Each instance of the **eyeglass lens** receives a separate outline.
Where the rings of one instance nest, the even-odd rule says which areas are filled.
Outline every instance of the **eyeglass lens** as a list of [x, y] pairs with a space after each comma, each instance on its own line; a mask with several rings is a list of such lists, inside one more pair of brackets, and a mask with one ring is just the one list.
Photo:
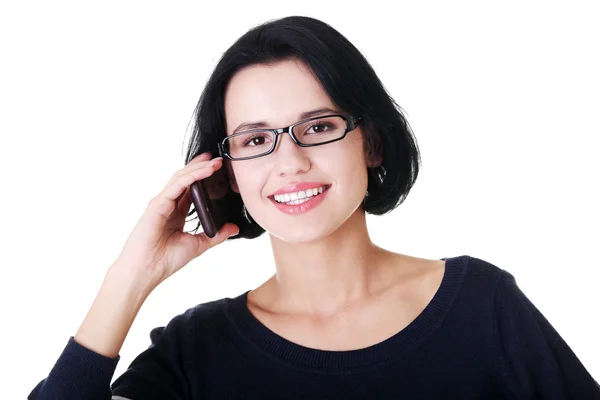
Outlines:
[[[300, 143], [305, 144], [317, 144], [326, 142], [337, 139], [343, 136], [346, 128], [346, 121], [342, 118], [338, 116], [333, 116], [307, 121], [301, 124], [294, 126], [293, 133]], [[264, 131], [255, 131], [230, 137], [225, 142], [225, 149], [231, 157], [236, 158], [253, 157], [268, 153], [272, 148], [275, 142], [275, 134], [271, 131], [266, 130]]]

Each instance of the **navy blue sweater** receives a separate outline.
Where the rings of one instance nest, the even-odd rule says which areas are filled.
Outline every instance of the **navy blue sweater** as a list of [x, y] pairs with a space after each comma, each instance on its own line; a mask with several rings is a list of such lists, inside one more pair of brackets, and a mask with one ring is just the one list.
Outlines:
[[176, 316], [164, 327], [158, 327], [150, 331], [151, 345], [134, 359], [126, 371], [110, 385], [120, 355], [113, 359], [98, 354], [80, 345], [70, 337], [63, 352], [47, 377], [34, 388], [27, 399], [79, 400], [98, 399], [168, 400], [180, 399], [497, 399], [600, 399], [600, 387], [558, 333], [518, 287], [512, 274], [481, 259], [464, 255], [445, 259], [446, 267], [441, 286], [425, 309], [405, 328], [390, 338], [370, 347], [348, 351], [326, 351], [304, 347], [289, 341], [271, 331], [250, 313], [246, 305], [247, 292], [233, 298], [226, 298], [197, 305]]

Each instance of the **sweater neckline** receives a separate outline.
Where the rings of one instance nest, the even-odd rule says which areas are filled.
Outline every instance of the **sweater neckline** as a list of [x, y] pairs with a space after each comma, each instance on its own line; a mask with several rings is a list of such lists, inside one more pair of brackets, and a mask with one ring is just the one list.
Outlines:
[[382, 363], [386, 363], [400, 357], [423, 340], [434, 330], [441, 325], [441, 321], [448, 311], [459, 290], [466, 271], [467, 256], [459, 256], [439, 259], [446, 261], [444, 275], [440, 286], [429, 303], [419, 315], [404, 328], [392, 336], [378, 343], [365, 348], [339, 351], [314, 349], [300, 345], [284, 338], [268, 328], [250, 312], [247, 306], [247, 297], [249, 290], [236, 297], [228, 300], [226, 308], [227, 316], [236, 328], [239, 334], [262, 352], [286, 364], [305, 369], [318, 370], [324, 372], [336, 372], [361, 369]]

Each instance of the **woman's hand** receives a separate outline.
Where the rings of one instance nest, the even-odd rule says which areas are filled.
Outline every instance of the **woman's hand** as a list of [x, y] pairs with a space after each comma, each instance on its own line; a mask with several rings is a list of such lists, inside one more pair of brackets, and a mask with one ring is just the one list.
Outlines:
[[165, 280], [195, 258], [239, 232], [239, 228], [235, 224], [225, 223], [214, 238], [210, 238], [203, 232], [195, 235], [183, 232], [186, 217], [191, 205], [191, 201], [189, 187], [192, 183], [209, 177], [224, 164], [221, 157], [210, 160], [210, 153], [204, 153], [197, 156], [183, 168], [175, 173], [159, 194], [150, 200], [146, 210], [128, 238], [115, 264], [125, 268], [139, 269], [150, 278], [150, 282], [156, 287]]

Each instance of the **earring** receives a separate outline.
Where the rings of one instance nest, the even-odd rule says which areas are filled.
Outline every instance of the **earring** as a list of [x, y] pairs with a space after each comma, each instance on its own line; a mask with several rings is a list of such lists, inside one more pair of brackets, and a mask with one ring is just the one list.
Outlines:
[[249, 223], [253, 223], [252, 222], [249, 217], [245, 204], [243, 204], [242, 213], [246, 219]]

